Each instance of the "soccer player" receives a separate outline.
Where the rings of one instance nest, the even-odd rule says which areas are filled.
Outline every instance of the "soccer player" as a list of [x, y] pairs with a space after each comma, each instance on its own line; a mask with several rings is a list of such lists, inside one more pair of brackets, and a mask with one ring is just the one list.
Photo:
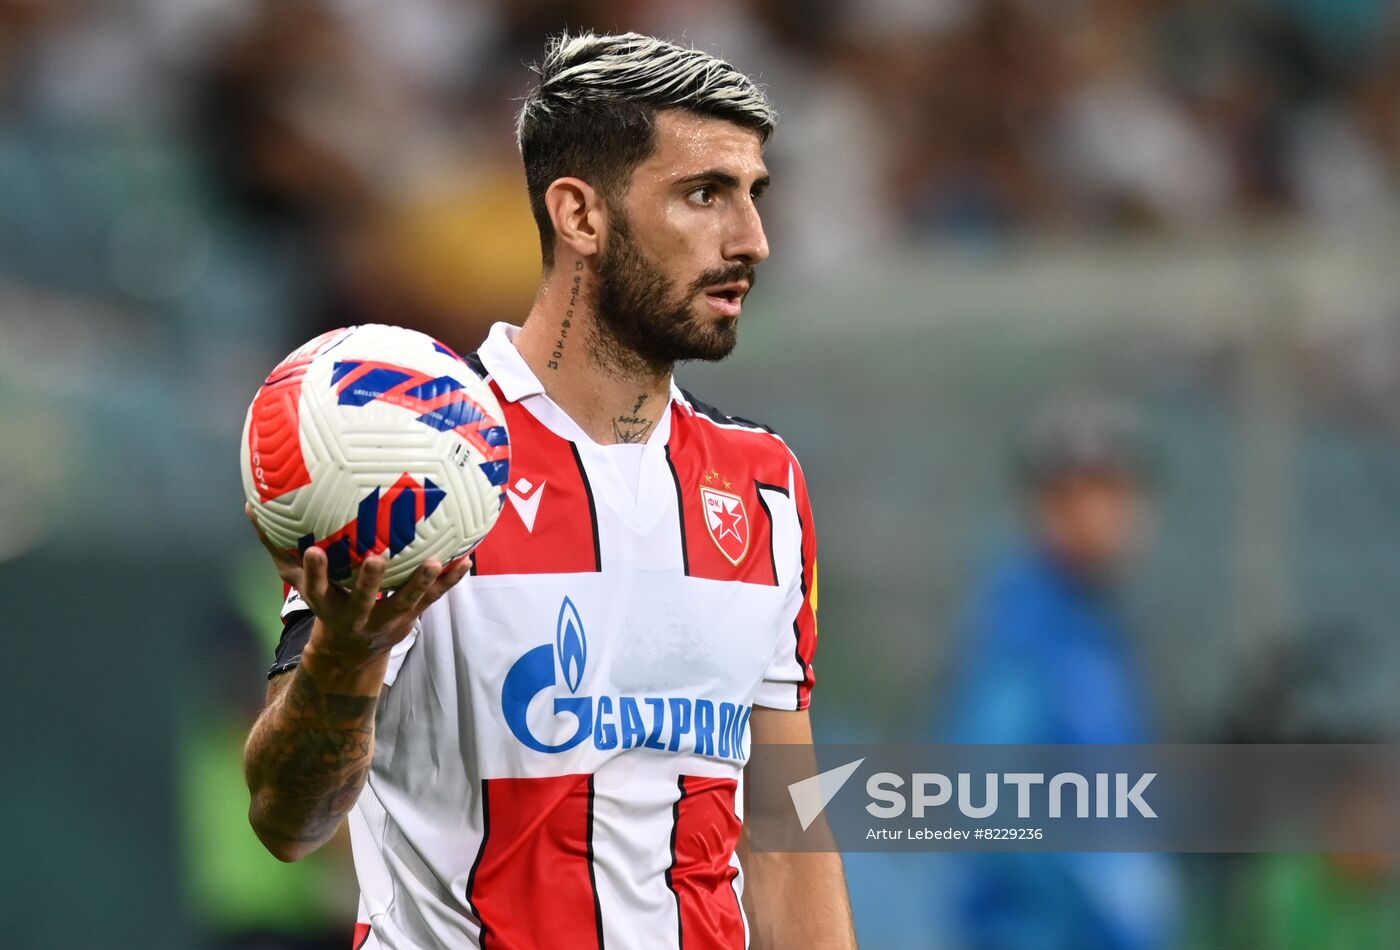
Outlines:
[[324, 553], [271, 551], [290, 593], [266, 706], [245, 748], [253, 828], [275, 856], [293, 861], [324, 843], [348, 814], [361, 895], [356, 947], [610, 948], [854, 948], [855, 938], [839, 854], [742, 854], [743, 778], [752, 742], [811, 744], [809, 709], [816, 641], [816, 543], [804, 475], [783, 440], [763, 426], [724, 414], [676, 388], [671, 371], [677, 360], [720, 360], [734, 348], [742, 304], [769, 249], [757, 205], [770, 180], [761, 155], [777, 116], [753, 81], [713, 56], [641, 35], [563, 35], [551, 40], [516, 130], [543, 250], [543, 281], [522, 328], [498, 324], [470, 361], [502, 402], [514, 450], [502, 517], [468, 563], [426, 564], [399, 591], [378, 599], [383, 559], [367, 558], [350, 592], [329, 584]]

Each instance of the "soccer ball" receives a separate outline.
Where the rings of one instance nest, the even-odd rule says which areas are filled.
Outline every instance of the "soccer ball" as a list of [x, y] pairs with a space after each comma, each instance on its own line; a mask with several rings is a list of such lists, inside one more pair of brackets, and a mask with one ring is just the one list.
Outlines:
[[274, 545], [303, 552], [313, 545], [326, 551], [331, 580], [349, 587], [366, 555], [387, 556], [383, 588], [399, 587], [428, 558], [447, 563], [472, 551], [494, 524], [502, 508], [509, 471], [509, 439], [501, 408], [491, 388], [452, 349], [424, 334], [395, 326], [365, 325], [326, 332], [293, 352], [269, 374], [248, 408], [241, 448], [243, 488], [260, 528]]

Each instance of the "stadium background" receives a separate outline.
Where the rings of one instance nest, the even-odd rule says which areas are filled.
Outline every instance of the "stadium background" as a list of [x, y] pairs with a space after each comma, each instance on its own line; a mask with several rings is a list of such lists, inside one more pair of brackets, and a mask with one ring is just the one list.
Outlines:
[[[982, 564], [1013, 533], [1018, 511], [1006, 461], [1012, 434], [1030, 409], [1068, 388], [1104, 388], [1139, 404], [1159, 456], [1157, 537], [1129, 598], [1166, 740], [1391, 739], [1396, 735], [1400, 583], [1400, 23], [1384, 0], [1008, 0], [477, 2], [452, 0], [0, 0], [0, 587], [6, 678], [0, 816], [0, 930], [8, 947], [276, 947], [346, 945], [354, 888], [341, 850], [288, 869], [259, 854], [245, 823], [238, 743], [259, 702], [280, 593], [242, 517], [236, 462], [241, 415], [262, 374], [290, 347], [323, 327], [374, 320], [414, 325], [470, 349], [493, 319], [519, 319], [531, 298], [538, 255], [511, 136], [512, 113], [546, 33], [563, 25], [639, 29], [688, 40], [727, 57], [764, 81], [784, 117], [768, 156], [776, 180], [765, 215], [774, 251], [727, 364], [683, 369], [682, 382], [708, 400], [773, 424], [805, 461], [822, 535], [822, 642], [814, 716], [819, 740], [912, 742], [928, 737], [950, 664], [955, 619]], [[1280, 914], [1274, 858], [1185, 859], [1182, 947], [1363, 946], [1341, 935], [1302, 943]], [[852, 856], [847, 864], [865, 947], [954, 947], [937, 905], [938, 856]], [[1378, 946], [1396, 946], [1396, 875], [1385, 861], [1360, 890], [1339, 885], [1318, 897], [1320, 919], [1367, 920]]]

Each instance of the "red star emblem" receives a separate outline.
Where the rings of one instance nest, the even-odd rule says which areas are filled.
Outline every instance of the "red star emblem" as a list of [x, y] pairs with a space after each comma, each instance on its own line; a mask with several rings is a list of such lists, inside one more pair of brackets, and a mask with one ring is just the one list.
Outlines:
[[734, 508], [717, 510], [716, 515], [720, 523], [719, 533], [721, 537], [732, 534], [736, 538], [743, 540], [739, 528], [744, 520], [744, 514], [739, 510]]
[[712, 539], [729, 562], [737, 567], [746, 555], [749, 541], [748, 521], [743, 499], [733, 493], [702, 485], [700, 489], [707, 528]]

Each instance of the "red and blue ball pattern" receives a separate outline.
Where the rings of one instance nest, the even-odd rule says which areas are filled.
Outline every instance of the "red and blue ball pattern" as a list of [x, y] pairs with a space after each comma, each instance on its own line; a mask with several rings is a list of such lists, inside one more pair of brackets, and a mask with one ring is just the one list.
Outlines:
[[348, 584], [365, 558], [373, 554], [389, 558], [386, 586], [401, 584], [429, 556], [447, 562], [465, 554], [483, 538], [499, 514], [509, 476], [511, 441], [493, 390], [448, 347], [418, 332], [375, 324], [325, 333], [292, 353], [268, 377], [250, 405], [243, 448], [245, 490], [262, 529], [276, 543], [302, 552], [314, 545], [326, 551], [332, 579]]

